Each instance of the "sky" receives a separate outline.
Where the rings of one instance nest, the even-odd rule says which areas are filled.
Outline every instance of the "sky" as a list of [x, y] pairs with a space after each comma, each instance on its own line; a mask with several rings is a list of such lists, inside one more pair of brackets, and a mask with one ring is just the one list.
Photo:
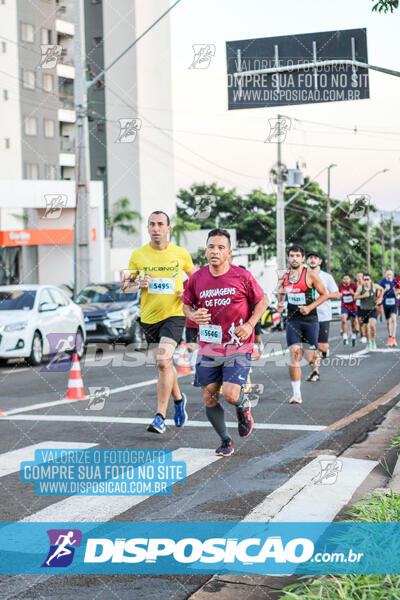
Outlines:
[[[278, 1], [263, 0], [183, 0], [171, 11], [173, 102], [173, 135], [175, 142], [175, 189], [188, 187], [193, 183], [214, 182], [242, 193], [259, 188], [268, 193], [273, 191], [268, 172], [276, 161], [276, 144], [264, 143], [269, 131], [268, 119], [275, 118], [278, 112], [291, 118], [293, 124], [282, 147], [282, 161], [289, 168], [305, 164], [304, 174], [313, 177], [333, 162], [338, 166], [331, 170], [331, 197], [344, 199], [356, 189], [371, 196], [371, 200], [378, 208], [388, 210], [400, 209], [400, 113], [399, 108], [400, 78], [370, 71], [370, 99], [283, 107], [279, 109], [272, 107], [227, 111], [226, 41], [367, 27], [368, 56], [370, 64], [400, 70], [399, 51], [400, 12], [387, 15], [372, 13], [370, 0], [282, 0]], [[216, 51], [207, 69], [189, 69], [193, 59], [192, 44], [215, 44]], [[156, 100], [148, 112], [155, 119], [166, 107], [158, 106]], [[327, 188], [327, 170], [317, 178], [323, 190]], [[378, 175], [367, 184], [361, 185], [375, 173], [384, 169], [390, 170]]]

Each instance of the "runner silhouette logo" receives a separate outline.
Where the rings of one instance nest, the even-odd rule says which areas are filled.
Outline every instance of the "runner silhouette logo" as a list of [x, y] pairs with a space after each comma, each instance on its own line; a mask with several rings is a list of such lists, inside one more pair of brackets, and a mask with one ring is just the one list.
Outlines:
[[81, 546], [82, 537], [82, 531], [75, 529], [52, 529], [47, 531], [50, 543], [50, 548], [46, 559], [42, 566], [43, 567], [67, 567], [72, 563], [76, 546], [77, 547]]

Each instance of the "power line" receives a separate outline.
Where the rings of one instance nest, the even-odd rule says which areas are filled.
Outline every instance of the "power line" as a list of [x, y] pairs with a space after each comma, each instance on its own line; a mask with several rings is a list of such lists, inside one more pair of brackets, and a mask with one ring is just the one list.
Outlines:
[[118, 56], [91, 81], [87, 82], [87, 90], [91, 87], [117, 62], [134, 46], [152, 29], [182, 0], [177, 0], [139, 36]]

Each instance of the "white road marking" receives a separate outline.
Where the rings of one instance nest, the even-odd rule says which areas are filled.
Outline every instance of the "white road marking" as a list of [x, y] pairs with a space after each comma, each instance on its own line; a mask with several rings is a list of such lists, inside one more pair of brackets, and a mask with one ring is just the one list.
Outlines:
[[16, 472], [20, 471], [20, 463], [24, 461], [33, 461], [35, 450], [44, 449], [62, 449], [67, 448], [72, 450], [75, 449], [84, 449], [92, 447], [96, 445], [91, 443], [67, 442], [57, 441], [46, 441], [31, 445], [4, 453], [0, 455], [0, 478]]
[[[106, 522], [148, 499], [151, 496], [70, 496], [24, 518], [21, 522], [62, 522], [66, 521], [83, 522]], [[195, 448], [180, 448], [172, 452], [173, 461], [186, 461], [186, 477], [219, 460], [212, 449]]]
[[[62, 405], [76, 402], [80, 402], [80, 401], [65, 399], [60, 399], [41, 403], [37, 403], [13, 409], [7, 411], [3, 411], [4, 416], [12, 415], [38, 409], [48, 408], [54, 406]], [[110, 389], [110, 394], [119, 393], [131, 389], [144, 387], [158, 383], [156, 378], [133, 384], [131, 384], [117, 388]], [[184, 377], [188, 375], [178, 375], [178, 377]]]
[[[129, 425], [136, 424], [149, 425], [151, 418], [137, 417], [90, 416], [80, 415], [52, 415], [32, 414], [28, 415], [22, 414], [14, 415], [1, 417], [1, 421], [10, 420], [30, 421], [65, 422], [89, 422], [106, 423], [127, 424]], [[315, 431], [322, 431], [327, 427], [320, 425], [294, 424], [281, 424], [259, 423], [255, 422], [254, 429], [275, 430]], [[207, 421], [189, 420], [184, 427], [211, 427], [211, 424]], [[237, 428], [237, 422], [227, 422], [227, 428]], [[166, 425], [174, 425], [174, 421], [170, 419], [166, 419]]]
[[[244, 521], [281, 522], [331, 522], [343, 506], [347, 504], [356, 490], [371, 471], [378, 463], [374, 461], [349, 458], [321, 454], [301, 469], [284, 484], [269, 495], [246, 516]], [[342, 463], [342, 468], [337, 474], [337, 481], [332, 484], [317, 484], [313, 481], [321, 474], [320, 461], [326, 460], [331, 461], [336, 459]]]

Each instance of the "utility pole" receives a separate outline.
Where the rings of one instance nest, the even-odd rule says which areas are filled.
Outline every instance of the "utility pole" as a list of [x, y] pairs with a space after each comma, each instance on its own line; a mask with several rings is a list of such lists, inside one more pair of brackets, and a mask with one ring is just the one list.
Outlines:
[[395, 272], [394, 255], [394, 225], [393, 214], [391, 214], [390, 223], [390, 263], [391, 267], [390, 267], [393, 272]]
[[381, 215], [381, 229], [380, 227], [381, 233], [381, 240], [382, 260], [382, 277], [384, 277], [386, 269], [385, 251], [384, 224], [383, 215]]
[[370, 206], [368, 201], [367, 206], [367, 221], [366, 225], [367, 229], [366, 234], [366, 267], [367, 273], [370, 273]]
[[328, 167], [328, 187], [327, 191], [326, 214], [326, 269], [329, 273], [331, 269], [331, 224], [332, 218], [331, 211], [330, 190], [331, 186], [330, 171], [332, 167], [338, 166], [335, 164], [330, 164]]
[[74, 97], [76, 116], [75, 141], [76, 155], [76, 217], [74, 235], [74, 248], [78, 263], [75, 269], [76, 279], [74, 286], [75, 293], [90, 282], [91, 276], [90, 237], [90, 211], [89, 188], [90, 175], [88, 169], [89, 162], [88, 157], [88, 137], [87, 104], [85, 55], [83, 30], [84, 22], [84, 4], [79, 0], [74, 0], [74, 62], [75, 66]]
[[281, 152], [281, 142], [280, 138], [281, 134], [281, 115], [278, 114], [277, 127], [277, 134], [278, 138], [277, 145], [277, 191], [276, 214], [276, 228], [277, 250], [277, 266], [278, 270], [283, 270], [286, 265], [285, 229], [284, 205], [283, 186], [282, 161]]
[[330, 168], [328, 168], [328, 186], [326, 208], [326, 269], [329, 273], [331, 269], [331, 221], [330, 198]]

